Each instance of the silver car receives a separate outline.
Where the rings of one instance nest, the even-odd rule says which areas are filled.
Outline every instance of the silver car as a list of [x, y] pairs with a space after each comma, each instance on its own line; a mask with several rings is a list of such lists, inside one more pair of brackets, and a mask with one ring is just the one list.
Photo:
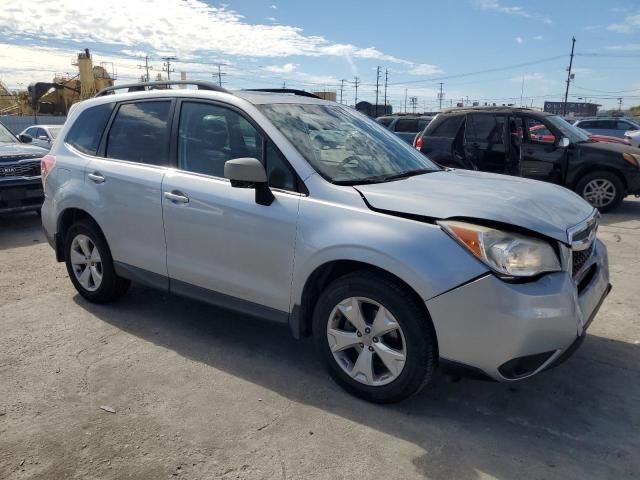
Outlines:
[[87, 301], [105, 303], [121, 297], [133, 281], [287, 325], [296, 338], [312, 335], [333, 379], [353, 394], [375, 402], [394, 402], [412, 395], [432, 379], [436, 370], [507, 382], [524, 379], [560, 363], [576, 349], [610, 288], [606, 247], [596, 238], [598, 212], [574, 193], [551, 184], [495, 174], [442, 169], [380, 125], [344, 105], [305, 96], [224, 90], [201, 82], [200, 89], [167, 89], [102, 95], [75, 106], [42, 167], [45, 196], [41, 219], [58, 261], [65, 261], [73, 286]]
[[19, 136], [28, 135], [32, 138], [31, 142], [32, 144], [49, 150], [54, 140], [62, 129], [62, 125], [34, 125], [25, 129]]

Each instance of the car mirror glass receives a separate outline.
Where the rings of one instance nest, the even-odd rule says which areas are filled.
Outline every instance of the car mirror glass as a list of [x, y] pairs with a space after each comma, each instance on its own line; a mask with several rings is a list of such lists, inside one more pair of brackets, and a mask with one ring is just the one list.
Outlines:
[[570, 140], [566, 137], [561, 137], [557, 142], [557, 147], [561, 148], [565, 148], [569, 146], [570, 144]]

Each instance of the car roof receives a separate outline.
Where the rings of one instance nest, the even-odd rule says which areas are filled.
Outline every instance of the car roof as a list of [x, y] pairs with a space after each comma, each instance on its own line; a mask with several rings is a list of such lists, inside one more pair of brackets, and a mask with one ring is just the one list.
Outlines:
[[543, 116], [551, 116], [556, 114], [551, 113], [524, 107], [499, 107], [456, 107], [447, 109], [443, 109], [442, 114], [450, 115], [451, 114], [484, 113], [525, 113], [530, 115]]

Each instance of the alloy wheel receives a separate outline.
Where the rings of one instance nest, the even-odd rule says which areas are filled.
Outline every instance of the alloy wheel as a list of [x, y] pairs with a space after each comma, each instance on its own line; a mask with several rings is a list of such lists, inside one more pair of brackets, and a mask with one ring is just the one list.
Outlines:
[[391, 312], [378, 302], [364, 297], [350, 297], [337, 304], [329, 316], [327, 327], [327, 338], [330, 349], [336, 362], [345, 373], [358, 382], [370, 386], [382, 386], [394, 381], [403, 371], [407, 357], [405, 337], [401, 327]]
[[73, 239], [70, 250], [70, 260], [75, 277], [82, 287], [88, 291], [93, 292], [99, 289], [102, 282], [103, 272], [102, 262], [98, 248], [88, 235], [78, 234]]
[[600, 179], [596, 178], [588, 182], [583, 189], [583, 197], [596, 208], [604, 208], [613, 202], [617, 194], [615, 185], [609, 180], [601, 178]]

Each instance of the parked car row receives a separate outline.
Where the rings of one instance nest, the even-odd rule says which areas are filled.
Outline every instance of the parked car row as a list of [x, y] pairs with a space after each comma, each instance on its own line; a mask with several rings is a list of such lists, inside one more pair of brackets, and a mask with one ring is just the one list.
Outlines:
[[415, 140], [414, 146], [434, 161], [444, 166], [512, 175], [555, 183], [573, 190], [601, 211], [609, 211], [617, 207], [626, 195], [640, 194], [640, 149], [627, 145], [598, 141], [558, 116], [525, 108], [487, 107], [483, 108], [452, 109], [438, 115]]
[[[148, 90], [153, 84], [113, 87], [74, 107], [62, 132], [42, 161], [42, 181], [46, 190], [41, 222], [58, 261], [65, 262], [71, 282], [85, 299], [103, 304], [118, 299], [134, 281], [288, 325], [296, 338], [312, 335], [331, 376], [348, 391], [373, 402], [391, 402], [407, 398], [429, 383], [437, 369], [509, 383], [530, 377], [565, 361], [586, 337], [585, 333], [610, 289], [606, 246], [596, 238], [599, 212], [574, 193], [557, 185], [473, 170], [526, 170], [527, 175], [566, 184], [578, 165], [609, 164], [618, 169], [617, 157], [604, 161], [600, 145], [559, 119], [518, 110], [444, 113], [435, 118], [422, 135], [423, 149], [441, 163], [458, 163], [469, 170], [443, 168], [380, 125], [345, 106], [312, 97], [242, 91], [231, 93], [211, 83], [197, 82], [198, 89]], [[535, 142], [528, 133], [532, 124], [544, 124], [558, 139], [552, 144]], [[638, 165], [624, 159], [631, 173]]]
[[425, 129], [426, 127], [434, 117], [426, 115], [400, 114], [383, 116], [376, 119], [377, 122], [384, 126], [406, 142], [412, 144], [417, 134]]

